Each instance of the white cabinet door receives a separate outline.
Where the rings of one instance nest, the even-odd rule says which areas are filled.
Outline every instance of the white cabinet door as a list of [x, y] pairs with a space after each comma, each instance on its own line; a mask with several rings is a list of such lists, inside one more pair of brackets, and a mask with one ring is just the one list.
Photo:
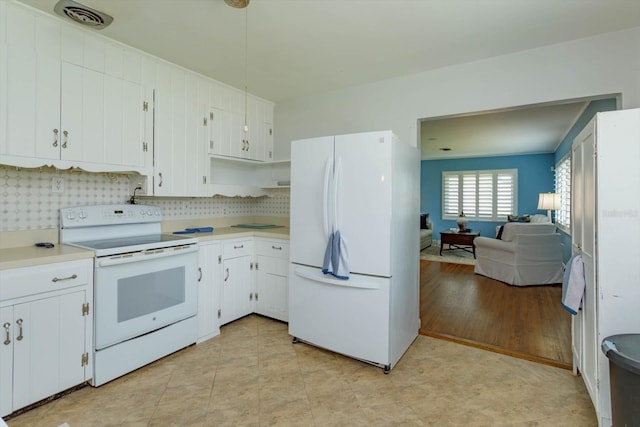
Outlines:
[[86, 291], [79, 291], [68, 294], [46, 298], [14, 306], [14, 382], [13, 405], [15, 410], [85, 381], [85, 368], [82, 357], [87, 351], [85, 347], [85, 317], [82, 313], [82, 307], [86, 300]]
[[269, 317], [284, 321], [288, 321], [288, 275], [289, 263], [287, 259], [283, 259], [266, 256], [258, 255], [257, 259], [256, 300], [256, 312]]
[[223, 264], [222, 301], [221, 306], [221, 319], [220, 324], [222, 325], [244, 316], [252, 312], [252, 279], [251, 281], [252, 271], [251, 267], [252, 261], [252, 255], [246, 255], [230, 259], [224, 259]]
[[256, 238], [256, 252], [257, 256], [256, 269], [256, 291], [255, 296], [256, 306], [255, 311], [260, 314], [280, 320], [284, 321], [288, 321], [288, 301], [289, 245], [288, 241], [273, 239]]
[[0, 308], [0, 325], [2, 329], [2, 339], [0, 349], [0, 416], [4, 415], [59, 392], [91, 379], [92, 370], [91, 351], [93, 344], [93, 325], [89, 302], [93, 300], [92, 293], [93, 286], [92, 265], [91, 259], [0, 271], [0, 295], [4, 307]]
[[212, 107], [209, 112], [209, 138], [208, 153], [213, 155], [226, 156], [230, 156], [231, 152], [230, 141], [231, 135], [231, 119], [228, 111], [218, 108]]
[[204, 101], [198, 94], [201, 82], [195, 75], [163, 64], [157, 64], [156, 77], [155, 104], [157, 123], [154, 144], [155, 161], [154, 166], [154, 196], [174, 196], [193, 197], [202, 195], [206, 148]]
[[211, 243], [201, 243], [199, 249], [199, 283], [198, 306], [198, 342], [202, 342], [219, 334], [219, 323], [220, 301], [221, 291], [220, 287], [222, 266], [221, 253], [221, 244], [217, 242]]
[[42, 164], [34, 159], [60, 159], [60, 130], [59, 126], [60, 114], [60, 24], [53, 20], [41, 16], [10, 3], [4, 1], [3, 6], [2, 26], [6, 29], [6, 42], [0, 46], [0, 89], [0, 155], [5, 163], [12, 163], [6, 156], [27, 166]]
[[224, 279], [222, 293], [222, 303], [221, 324], [230, 322], [251, 313], [252, 311], [252, 271], [251, 267], [252, 261], [252, 257], [250, 255], [229, 259], [224, 261]]
[[13, 412], [13, 365], [14, 323], [13, 306], [8, 306], [0, 308], [0, 330], [1, 334], [0, 339], [0, 417]]

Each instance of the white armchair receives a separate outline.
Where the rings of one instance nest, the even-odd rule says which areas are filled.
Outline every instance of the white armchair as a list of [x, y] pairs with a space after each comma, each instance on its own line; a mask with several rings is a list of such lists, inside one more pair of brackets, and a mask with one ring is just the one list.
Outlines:
[[515, 286], [540, 285], [561, 283], [563, 274], [563, 247], [560, 234], [556, 233], [555, 225], [550, 223], [508, 223], [504, 225], [502, 240], [484, 237], [478, 237], [473, 241], [476, 248], [476, 258], [475, 273], [483, 275]]

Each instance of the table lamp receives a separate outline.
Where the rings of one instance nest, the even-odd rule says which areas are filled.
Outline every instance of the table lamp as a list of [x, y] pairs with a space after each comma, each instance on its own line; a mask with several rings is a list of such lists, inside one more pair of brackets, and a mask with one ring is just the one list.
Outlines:
[[551, 210], [556, 210], [560, 209], [561, 205], [560, 198], [560, 194], [554, 193], [540, 193], [539, 196], [538, 206], [537, 209], [542, 210], [547, 210], [547, 215], [550, 223], [551, 221], [552, 223]]

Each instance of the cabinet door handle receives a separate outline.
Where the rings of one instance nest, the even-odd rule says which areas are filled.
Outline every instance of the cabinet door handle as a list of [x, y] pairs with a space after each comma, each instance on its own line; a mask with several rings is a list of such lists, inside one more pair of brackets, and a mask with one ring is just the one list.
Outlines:
[[225, 283], [228, 279], [229, 277], [229, 270], [227, 267], [225, 270], [226, 274], [224, 279]]
[[163, 177], [161, 172], [158, 173], [159, 177], [159, 182], [158, 187], [162, 187], [163, 181]]
[[277, 250], [282, 250], [282, 248], [283, 247], [279, 246], [272, 245], [272, 249]]
[[201, 282], [203, 275], [201, 267], [198, 268], [199, 273], [198, 282]]
[[60, 281], [76, 279], [78, 277], [76, 274], [72, 274], [71, 276], [61, 278], [55, 277], [52, 280], [53, 283]]
[[59, 130], [57, 129], [53, 129], [54, 137], [53, 147], [58, 147], [58, 142]]
[[240, 245], [238, 246], [234, 245], [234, 249], [241, 249], [245, 246], [244, 245]]
[[10, 326], [11, 326], [9, 322], [7, 322], [3, 324], [3, 326], [5, 330], [5, 336], [4, 345], [8, 345], [11, 343], [10, 336]]
[[63, 131], [63, 139], [62, 148], [67, 148], [68, 138], [68, 131], [64, 130], [66, 131]]
[[23, 330], [22, 326], [23, 322], [23, 319], [18, 319], [16, 322], [19, 327], [19, 335], [15, 338], [19, 341], [21, 341], [23, 338]]

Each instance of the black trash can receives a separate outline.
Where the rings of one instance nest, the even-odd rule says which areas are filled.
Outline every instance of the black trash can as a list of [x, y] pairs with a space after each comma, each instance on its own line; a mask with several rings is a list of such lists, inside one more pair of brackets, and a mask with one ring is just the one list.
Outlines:
[[601, 348], [603, 352], [609, 359], [612, 420], [613, 427], [624, 426], [640, 426], [640, 334], [621, 334], [608, 337], [603, 340]]

